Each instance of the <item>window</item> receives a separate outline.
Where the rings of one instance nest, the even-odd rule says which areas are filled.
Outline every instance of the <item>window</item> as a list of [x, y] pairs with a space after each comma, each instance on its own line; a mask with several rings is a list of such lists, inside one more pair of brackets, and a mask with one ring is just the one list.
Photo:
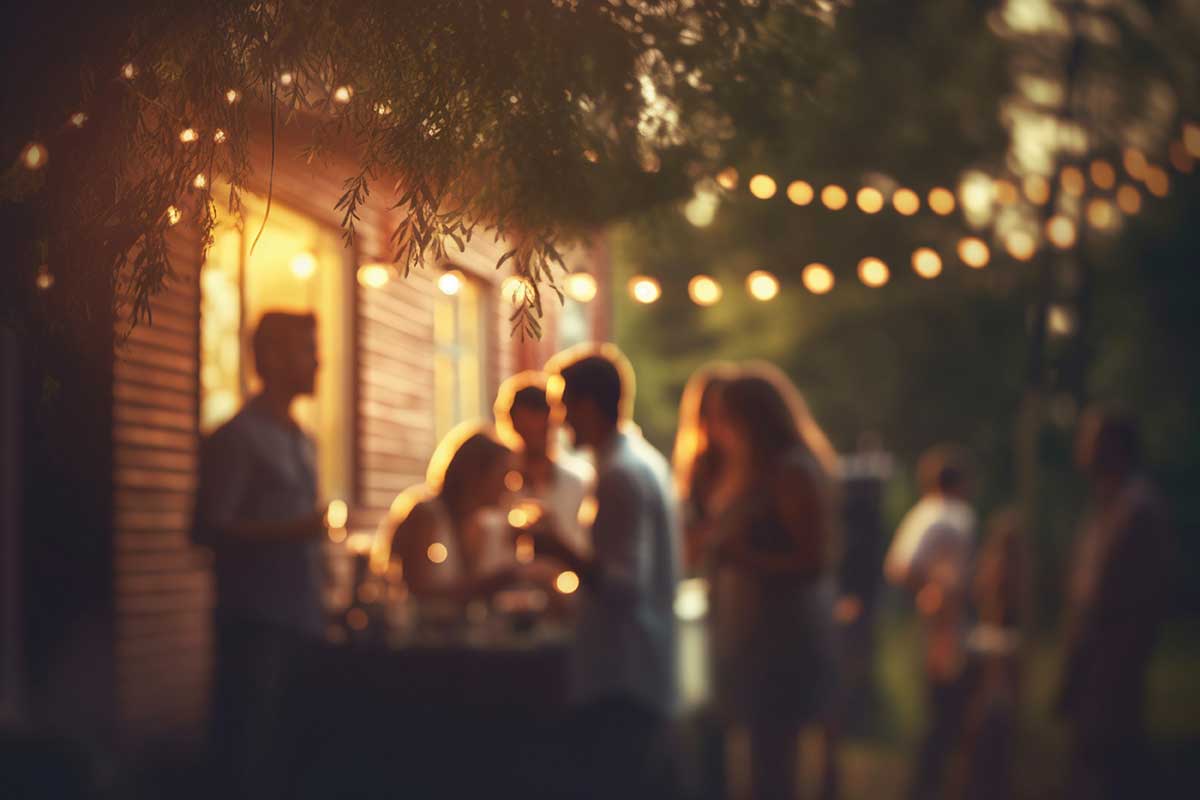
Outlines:
[[273, 201], [268, 222], [252, 254], [251, 245], [262, 224], [265, 200], [246, 193], [243, 197], [244, 224], [220, 207], [213, 243], [201, 272], [201, 430], [207, 434], [230, 418], [262, 386], [253, 368], [251, 335], [262, 313], [273, 310], [312, 313], [317, 317], [320, 365], [315, 396], [296, 398], [293, 415], [317, 443], [320, 493], [326, 499], [349, 497], [351, 488], [351, 352], [352, 334], [349, 280], [353, 270], [337, 233]]
[[439, 441], [458, 423], [484, 417], [486, 407], [484, 369], [485, 332], [483, 322], [482, 294], [477, 283], [468, 276], [449, 284], [455, 291], [449, 294], [443, 288], [436, 293], [434, 316], [434, 341], [435, 345], [434, 368], [434, 418], [436, 435]]

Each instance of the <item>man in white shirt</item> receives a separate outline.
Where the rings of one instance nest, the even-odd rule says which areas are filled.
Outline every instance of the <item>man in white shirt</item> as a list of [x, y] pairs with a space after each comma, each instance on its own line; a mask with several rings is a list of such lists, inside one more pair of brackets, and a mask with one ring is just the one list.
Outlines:
[[885, 560], [884, 570], [887, 580], [912, 592], [923, 624], [925, 668], [930, 720], [917, 762], [909, 797], [916, 798], [939, 796], [950, 751], [961, 733], [968, 689], [965, 678], [965, 638], [967, 626], [967, 597], [975, 540], [976, 514], [967, 500], [969, 484], [965, 456], [958, 447], [943, 444], [924, 453], [918, 463], [918, 477], [923, 496], [902, 520]]
[[663, 791], [652, 784], [653, 754], [678, 699], [675, 675], [676, 627], [673, 606], [678, 574], [678, 527], [665, 459], [638, 435], [621, 430], [623, 380], [614, 360], [598, 354], [582, 357], [561, 370], [561, 403], [577, 446], [590, 448], [595, 453], [597, 514], [591, 528], [592, 552], [586, 555], [565, 542], [562, 536], [545, 527], [537, 533], [537, 553], [563, 562], [581, 578], [581, 602], [572, 667], [572, 688], [581, 740], [576, 746], [582, 795], [589, 797], [650, 797]]

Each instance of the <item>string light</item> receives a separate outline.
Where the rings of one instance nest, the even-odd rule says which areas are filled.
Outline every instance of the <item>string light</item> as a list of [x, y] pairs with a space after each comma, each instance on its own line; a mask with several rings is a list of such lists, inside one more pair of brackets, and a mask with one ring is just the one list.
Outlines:
[[821, 193], [821, 199], [823, 204], [829, 209], [835, 211], [840, 210], [846, 206], [848, 202], [848, 197], [847, 192], [840, 186], [835, 184], [831, 184], [824, 187]]
[[1050, 193], [1050, 186], [1048, 181], [1043, 175], [1032, 174], [1026, 176], [1023, 181], [1023, 188], [1027, 199], [1035, 205], [1044, 205], [1049, 201]]
[[1172, 141], [1169, 146], [1168, 154], [1170, 162], [1175, 169], [1181, 173], [1188, 174], [1193, 171], [1195, 162], [1182, 141]]
[[661, 296], [662, 292], [659, 282], [653, 278], [645, 276], [638, 276], [630, 280], [629, 287], [629, 291], [633, 299], [638, 302], [644, 304], [651, 304], [657, 301]]
[[1116, 172], [1112, 165], [1108, 162], [1101, 159], [1097, 159], [1091, 163], [1089, 170], [1092, 181], [1097, 187], [1105, 190], [1110, 189], [1115, 185], [1116, 177]]
[[1075, 222], [1064, 215], [1055, 215], [1046, 223], [1046, 236], [1057, 248], [1064, 249], [1072, 247], [1077, 239], [1077, 232]]
[[300, 252], [293, 256], [290, 262], [290, 270], [297, 279], [302, 280], [307, 280], [314, 274], [318, 266], [318, 262], [314, 254], [307, 252]]
[[1189, 122], [1184, 125], [1182, 138], [1183, 144], [1188, 154], [1197, 159], [1200, 159], [1200, 124]]
[[736, 168], [729, 166], [719, 172], [715, 178], [719, 186], [728, 191], [732, 191], [736, 189], [738, 183], [739, 175]]
[[831, 270], [823, 264], [814, 262], [806, 266], [802, 272], [802, 282], [807, 289], [814, 294], [821, 295], [828, 293], [833, 289], [836, 280]]
[[1148, 166], [1145, 172], [1144, 179], [1147, 190], [1154, 195], [1161, 198], [1166, 197], [1169, 192], [1169, 177], [1165, 170], [1157, 166]]
[[123, 78], [127, 80], [133, 80], [137, 74], [137, 68], [132, 62], [128, 62], [122, 66], [120, 73]]
[[747, 276], [746, 284], [747, 290], [752, 298], [761, 302], [766, 302], [772, 300], [778, 295], [780, 287], [779, 282], [773, 274], [764, 270], [755, 270]]
[[285, 71], [279, 75], [279, 83], [286, 88], [292, 85], [294, 81], [294, 77], [293, 73], [289, 71]]
[[928, 247], [922, 247], [914, 251], [912, 255], [912, 267], [919, 276], [926, 279], [936, 278], [942, 271], [942, 260], [936, 251]]
[[864, 187], [859, 190], [856, 195], [856, 204], [861, 211], [868, 214], [874, 214], [878, 212], [882, 209], [884, 202], [883, 194], [873, 187]]
[[367, 288], [378, 289], [384, 287], [390, 280], [390, 273], [388, 267], [382, 264], [373, 264], [360, 265], [356, 276], [359, 284]]
[[1124, 214], [1131, 215], [1137, 214], [1140, 211], [1142, 203], [1141, 195], [1137, 188], [1128, 184], [1120, 186], [1116, 194], [1117, 205]]
[[48, 160], [48, 150], [42, 143], [34, 141], [27, 144], [22, 150], [20, 156], [20, 162], [26, 169], [33, 170], [38, 170], [44, 167]]
[[578, 576], [574, 571], [567, 570], [559, 573], [555, 580], [555, 586], [557, 591], [564, 595], [569, 595], [577, 591], [580, 585], [580, 580]]
[[88, 115], [84, 112], [80, 111], [71, 115], [69, 119], [69, 123], [76, 128], [82, 128], [88, 120]]
[[193, 182], [193, 186], [198, 189], [204, 189], [207, 185], [207, 179], [205, 173], [200, 173], [195, 176]]
[[990, 259], [990, 251], [986, 243], [977, 237], [964, 237], [958, 244], [957, 251], [960, 259], [968, 266], [975, 269], [981, 269], [987, 266]]
[[1019, 199], [1019, 194], [1016, 186], [1010, 181], [1006, 179], [998, 179], [994, 184], [996, 201], [1001, 205], [1014, 205]]
[[227, 142], [227, 135], [223, 129], [218, 128], [214, 131], [213, 140], [215, 143], [220, 144]]
[[47, 264], [41, 264], [38, 268], [35, 278], [35, 286], [41, 291], [47, 291], [54, 285], [55, 279]]
[[748, 186], [752, 195], [758, 199], [765, 200], [772, 198], [776, 194], [777, 188], [775, 180], [769, 176], [764, 174], [756, 174], [750, 180]]
[[166, 218], [169, 225], [173, 226], [177, 224], [181, 221], [183, 214], [182, 210], [173, 205], [169, 205], [166, 211]]
[[949, 190], [943, 187], [936, 187], [929, 192], [928, 199], [928, 204], [930, 208], [934, 213], [942, 216], [946, 216], [954, 212], [956, 203], [954, 194]]
[[1139, 180], [1143, 178], [1148, 164], [1145, 156], [1141, 151], [1134, 148], [1126, 148], [1123, 154], [1123, 165], [1127, 174], [1131, 177]]
[[237, 89], [231, 88], [225, 92], [225, 98], [228, 104], [232, 105], [238, 102], [241, 98], [241, 94]]
[[521, 304], [529, 297], [533, 297], [533, 288], [531, 283], [526, 279], [516, 275], [505, 278], [501, 285], [501, 294], [510, 304], [515, 305]]
[[890, 277], [890, 272], [885, 262], [875, 257], [868, 257], [861, 260], [858, 266], [858, 274], [863, 284], [872, 288], [877, 288], [886, 284]]
[[709, 306], [718, 302], [723, 295], [723, 291], [719, 283], [711, 277], [706, 275], [697, 275], [690, 280], [688, 286], [688, 294], [693, 302], [701, 306]]
[[1060, 180], [1063, 191], [1074, 196], [1082, 196], [1086, 188], [1086, 182], [1082, 171], [1077, 167], [1073, 165], [1068, 165], [1061, 170], [1060, 175]]
[[444, 295], [451, 296], [457, 295], [464, 285], [464, 276], [462, 272], [458, 270], [450, 270], [445, 272], [438, 278], [437, 283], [438, 288]]
[[199, 137], [197, 132], [194, 128], [188, 127], [179, 133], [179, 140], [184, 143], [194, 143]]
[[1089, 225], [1099, 230], [1105, 230], [1111, 228], [1115, 222], [1115, 214], [1111, 202], [1102, 198], [1093, 198], [1086, 207], [1086, 215]]
[[596, 296], [598, 292], [598, 287], [596, 279], [593, 275], [587, 272], [576, 272], [567, 276], [564, 286], [565, 293], [577, 302], [585, 304], [591, 302]]
[[1029, 261], [1036, 252], [1037, 244], [1033, 236], [1025, 230], [1012, 230], [1005, 238], [1005, 248], [1011, 257], [1020, 261]]
[[916, 192], [907, 188], [901, 188], [896, 191], [892, 197], [893, 206], [897, 212], [905, 216], [911, 216], [917, 213], [920, 208], [920, 199]]
[[814, 198], [814, 191], [812, 186], [808, 183], [802, 180], [797, 180], [790, 183], [787, 189], [787, 198], [794, 204], [800, 206], [805, 206], [810, 204]]

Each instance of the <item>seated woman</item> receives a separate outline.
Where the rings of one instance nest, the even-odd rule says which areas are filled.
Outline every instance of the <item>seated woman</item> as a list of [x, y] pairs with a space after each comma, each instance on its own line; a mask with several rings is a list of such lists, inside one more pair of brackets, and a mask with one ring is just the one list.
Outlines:
[[491, 540], [494, 526], [487, 524], [486, 517], [502, 505], [506, 493], [505, 478], [510, 468], [511, 452], [484, 426], [473, 426], [451, 432], [439, 446], [430, 463], [424, 497], [396, 524], [390, 545], [391, 560], [401, 560], [405, 582], [410, 592], [419, 600], [445, 601], [446, 610], [463, 608], [470, 600], [487, 596], [517, 578], [516, 566], [492, 566], [497, 562], [487, 554], [498, 545]]

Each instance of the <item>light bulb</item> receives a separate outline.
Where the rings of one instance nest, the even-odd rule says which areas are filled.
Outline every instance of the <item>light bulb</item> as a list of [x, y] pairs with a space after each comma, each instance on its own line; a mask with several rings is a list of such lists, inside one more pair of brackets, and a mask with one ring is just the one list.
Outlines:
[[820, 263], [811, 263], [805, 267], [802, 273], [802, 282], [807, 289], [814, 294], [820, 295], [825, 294], [833, 289], [835, 281], [834, 275], [828, 267]]
[[746, 284], [748, 293], [756, 300], [763, 302], [770, 301], [778, 295], [780, 288], [778, 279], [772, 274], [764, 270], [755, 270], [747, 276]]

